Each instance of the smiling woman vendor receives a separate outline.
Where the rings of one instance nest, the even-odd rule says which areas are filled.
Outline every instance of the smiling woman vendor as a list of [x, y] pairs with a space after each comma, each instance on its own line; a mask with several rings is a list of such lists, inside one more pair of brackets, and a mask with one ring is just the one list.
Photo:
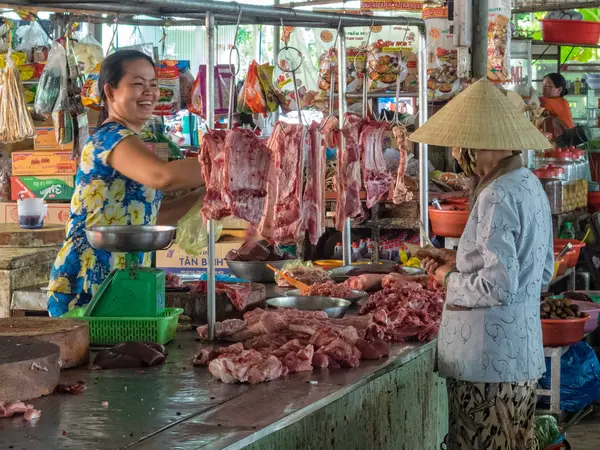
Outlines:
[[[141, 52], [127, 50], [117, 52], [107, 57], [101, 67], [98, 84], [106, 118], [89, 140], [82, 152], [77, 175], [75, 191], [72, 198], [66, 239], [52, 268], [48, 296], [48, 309], [50, 316], [60, 316], [71, 308], [89, 303], [94, 293], [113, 268], [124, 268], [124, 254], [93, 249], [86, 238], [85, 229], [92, 226], [175, 224], [200, 199], [202, 191], [198, 189], [183, 197], [162, 203], [163, 191], [198, 188], [203, 184], [199, 162], [195, 159], [164, 162], [149, 150], [137, 134], [151, 118], [159, 96], [159, 91], [153, 61]], [[140, 263], [145, 266], [150, 265], [150, 254], [140, 255]]]

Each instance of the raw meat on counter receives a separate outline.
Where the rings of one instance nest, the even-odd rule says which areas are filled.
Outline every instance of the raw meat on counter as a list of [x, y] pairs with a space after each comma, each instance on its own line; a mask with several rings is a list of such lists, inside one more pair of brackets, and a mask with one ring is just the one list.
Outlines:
[[396, 182], [392, 199], [395, 204], [402, 204], [400, 203], [411, 201], [414, 193], [410, 192], [405, 184], [404, 178], [407, 166], [408, 148], [409, 148], [408, 137], [406, 130], [398, 125], [392, 126], [392, 134], [394, 135], [400, 154]]
[[426, 289], [422, 284], [401, 280], [388, 279], [382, 283], [384, 289], [370, 296], [367, 302], [360, 310], [361, 314], [372, 314], [372, 321], [366, 330], [365, 339], [383, 339], [387, 341], [400, 342], [413, 340], [428, 341], [437, 335], [444, 304], [443, 292], [431, 283]]
[[166, 274], [165, 272], [165, 287], [168, 288], [175, 288], [183, 286], [183, 284], [180, 278], [180, 277], [175, 274], [167, 272]]
[[28, 405], [22, 402], [18, 401], [2, 401], [0, 404], [0, 418], [4, 418], [11, 417], [15, 415], [23, 414], [24, 420], [31, 421], [39, 418], [42, 411], [34, 409], [33, 405]]
[[319, 239], [323, 234], [325, 230], [323, 218], [325, 203], [326, 151], [321, 144], [322, 140], [322, 136], [319, 130], [320, 125], [313, 121], [308, 131], [309, 135], [308, 151], [306, 161], [306, 184], [303, 199], [302, 224], [302, 230], [308, 233], [310, 242], [314, 245], [317, 245]]
[[[252, 291], [252, 287], [251, 283], [238, 283], [216, 282], [216, 293], [221, 294], [226, 294], [234, 307], [239, 311], [243, 311], [247, 306], [248, 299]], [[206, 293], [208, 288], [207, 281], [197, 281], [190, 284], [190, 293]]]
[[350, 298], [354, 296], [352, 289], [348, 284], [337, 284], [332, 281], [328, 281], [321, 283], [316, 283], [310, 286], [310, 289], [303, 295], [314, 296], [319, 296], [341, 298]]
[[352, 289], [368, 291], [374, 290], [378, 290], [392, 282], [397, 281], [415, 282], [427, 286], [428, 275], [417, 276], [411, 275], [403, 275], [399, 273], [391, 273], [387, 274], [379, 273], [368, 273], [351, 277], [346, 282]]
[[347, 113], [345, 117], [345, 122], [341, 132], [345, 141], [345, 149], [338, 141], [337, 152], [337, 166], [338, 170], [337, 183], [336, 222], [336, 227], [339, 232], [343, 229], [343, 225], [346, 219], [361, 216], [363, 212], [360, 198], [361, 182], [361, 162], [362, 148], [361, 133], [364, 128], [365, 120], [358, 115]]
[[303, 124], [289, 124], [280, 121], [275, 124], [274, 131], [267, 143], [268, 149], [271, 153], [271, 167], [268, 173], [267, 184], [267, 196], [265, 202], [264, 213], [258, 229], [259, 234], [265, 238], [280, 243], [296, 243], [299, 235], [301, 220], [301, 207], [303, 159], [305, 141], [304, 128]]
[[394, 179], [392, 175], [389, 171], [384, 156], [384, 148], [383, 141], [385, 136], [390, 130], [390, 124], [386, 122], [381, 122], [369, 121], [362, 129], [360, 137], [360, 141], [363, 150], [362, 161], [362, 179], [365, 186], [367, 198], [366, 203], [367, 208], [371, 208], [378, 202], [387, 197], [394, 184]]

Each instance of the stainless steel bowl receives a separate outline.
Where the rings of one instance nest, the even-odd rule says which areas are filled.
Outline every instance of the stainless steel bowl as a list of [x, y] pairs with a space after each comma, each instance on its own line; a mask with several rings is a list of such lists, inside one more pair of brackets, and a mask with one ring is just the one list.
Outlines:
[[266, 266], [268, 264], [279, 270], [290, 260], [276, 261], [254, 262], [234, 261], [226, 260], [227, 265], [233, 274], [238, 278], [257, 283], [275, 283], [275, 273]]
[[[342, 282], [346, 281], [350, 276], [346, 274], [351, 270], [356, 269], [364, 269], [366, 270], [374, 268], [382, 268], [386, 266], [380, 266], [373, 264], [370, 265], [361, 265], [345, 266], [329, 270], [328, 273], [331, 278], [336, 282]], [[421, 268], [417, 268], [406, 266], [401, 266], [406, 275], [420, 275], [427, 274], [425, 270]]]
[[[336, 297], [341, 298], [350, 302], [355, 303], [367, 297], [368, 297], [368, 293], [364, 291], [360, 290], [352, 290], [352, 297]], [[302, 296], [299, 289], [294, 289], [285, 292], [285, 296], [300, 297]]]
[[93, 248], [105, 250], [112, 252], [145, 252], [163, 249], [167, 248], [173, 240], [176, 230], [174, 226], [133, 225], [129, 226], [105, 226], [93, 227], [85, 230], [88, 241]]
[[267, 300], [267, 305], [278, 308], [288, 308], [309, 311], [323, 311], [327, 314], [329, 318], [340, 318], [344, 316], [347, 310], [350, 305], [350, 301], [338, 298], [313, 296], [291, 297], [276, 297]]

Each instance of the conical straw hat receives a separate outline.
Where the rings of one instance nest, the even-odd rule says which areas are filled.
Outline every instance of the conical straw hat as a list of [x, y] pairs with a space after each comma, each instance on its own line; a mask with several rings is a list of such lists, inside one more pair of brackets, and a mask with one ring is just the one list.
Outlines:
[[422, 126], [408, 137], [412, 141], [439, 146], [493, 150], [544, 150], [552, 147], [550, 143], [542, 134], [516, 107], [499, 89], [486, 79], [482, 79], [473, 84], [451, 101], [435, 114]]

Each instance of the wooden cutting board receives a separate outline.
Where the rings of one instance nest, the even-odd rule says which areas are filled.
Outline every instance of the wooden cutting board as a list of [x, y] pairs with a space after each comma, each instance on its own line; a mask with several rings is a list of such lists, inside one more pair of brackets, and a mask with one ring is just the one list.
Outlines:
[[64, 241], [66, 236], [64, 225], [47, 225], [40, 229], [23, 229], [17, 224], [0, 224], [0, 247], [17, 247], [24, 248], [60, 246]]
[[41, 317], [13, 317], [0, 319], [0, 337], [15, 337], [47, 342], [57, 345], [60, 351], [61, 368], [66, 369], [84, 364], [89, 361], [89, 331], [87, 322], [74, 319], [65, 319]]
[[[184, 308], [184, 315], [191, 317], [193, 326], [205, 325], [207, 322], [207, 293], [174, 292], [166, 292], [166, 307], [173, 307]], [[247, 308], [241, 312], [234, 308], [226, 294], [216, 294], [216, 321], [222, 321], [228, 319], [241, 319], [245, 311], [264, 305], [267, 296], [265, 285], [257, 283], [252, 283], [252, 291], [249, 296]]]
[[60, 350], [58, 346], [52, 343], [13, 337], [0, 337], [0, 401], [24, 401], [50, 394], [55, 390], [60, 378], [60, 369], [59, 364]]

